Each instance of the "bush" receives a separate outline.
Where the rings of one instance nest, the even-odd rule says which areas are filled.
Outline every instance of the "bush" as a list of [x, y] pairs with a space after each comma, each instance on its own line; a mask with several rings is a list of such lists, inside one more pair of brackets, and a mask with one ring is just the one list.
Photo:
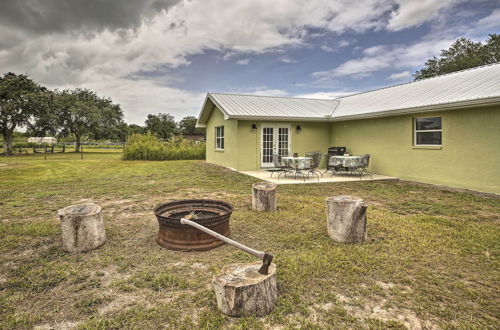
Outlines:
[[123, 160], [178, 160], [201, 159], [205, 159], [205, 143], [197, 142], [177, 137], [172, 138], [166, 142], [162, 142], [157, 138], [150, 134], [134, 134], [129, 137], [124, 149], [123, 154]]

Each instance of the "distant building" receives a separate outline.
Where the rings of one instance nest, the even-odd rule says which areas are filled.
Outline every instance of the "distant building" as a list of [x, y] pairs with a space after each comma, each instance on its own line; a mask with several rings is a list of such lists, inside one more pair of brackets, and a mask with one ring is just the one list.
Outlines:
[[28, 139], [28, 143], [46, 144], [50, 144], [52, 145], [57, 143], [57, 139], [53, 137], [29, 137]]
[[204, 141], [206, 140], [204, 132], [200, 134], [185, 134], [181, 135], [184, 136], [182, 137], [188, 140], [199, 141]]

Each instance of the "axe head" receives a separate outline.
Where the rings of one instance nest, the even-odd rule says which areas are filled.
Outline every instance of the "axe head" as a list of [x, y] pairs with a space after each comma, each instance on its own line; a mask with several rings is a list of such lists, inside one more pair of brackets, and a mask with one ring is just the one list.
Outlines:
[[262, 265], [258, 272], [259, 273], [263, 275], [268, 275], [269, 266], [270, 266], [273, 259], [273, 256], [270, 254], [265, 253], [265, 254], [262, 260], [263, 260], [263, 264]]

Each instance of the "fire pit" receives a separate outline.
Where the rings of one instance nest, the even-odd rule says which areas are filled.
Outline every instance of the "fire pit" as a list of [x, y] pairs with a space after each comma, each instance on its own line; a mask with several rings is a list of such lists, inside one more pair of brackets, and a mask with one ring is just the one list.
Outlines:
[[205, 233], [195, 228], [180, 223], [180, 219], [183, 218], [193, 221], [225, 236], [230, 236], [229, 220], [233, 210], [232, 205], [223, 201], [200, 199], [194, 199], [192, 200], [181, 200], [158, 205], [154, 210], [156, 216], [159, 223], [159, 229], [156, 241], [160, 246], [174, 250], [199, 251], [210, 250], [226, 243]]

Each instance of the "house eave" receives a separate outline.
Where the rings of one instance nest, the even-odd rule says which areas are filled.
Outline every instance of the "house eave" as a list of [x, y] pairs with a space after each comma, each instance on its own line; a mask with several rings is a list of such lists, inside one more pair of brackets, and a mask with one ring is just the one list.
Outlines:
[[267, 121], [300, 121], [321, 122], [325, 122], [325, 119], [327, 119], [330, 117], [300, 117], [278, 116], [243, 116], [239, 115], [239, 116], [230, 115], [228, 119], [244, 120]]
[[500, 104], [500, 96], [496, 96], [494, 97], [461, 101], [457, 102], [443, 103], [424, 106], [408, 108], [397, 109], [385, 111], [361, 114], [354, 115], [338, 116], [331, 117], [329, 121], [341, 121], [363, 119], [386, 117], [419, 113], [443, 111], [458, 110], [483, 106], [491, 106]]

